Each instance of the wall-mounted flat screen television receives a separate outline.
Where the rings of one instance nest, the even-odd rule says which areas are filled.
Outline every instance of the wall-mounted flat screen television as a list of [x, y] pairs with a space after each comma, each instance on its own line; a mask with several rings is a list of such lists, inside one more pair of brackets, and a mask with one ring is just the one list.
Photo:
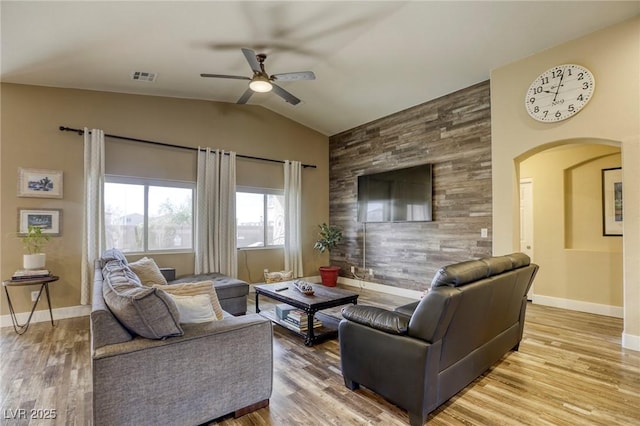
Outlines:
[[399, 222], [432, 221], [432, 164], [425, 164], [406, 168], [398, 169], [374, 174], [362, 175], [358, 177], [358, 222]]

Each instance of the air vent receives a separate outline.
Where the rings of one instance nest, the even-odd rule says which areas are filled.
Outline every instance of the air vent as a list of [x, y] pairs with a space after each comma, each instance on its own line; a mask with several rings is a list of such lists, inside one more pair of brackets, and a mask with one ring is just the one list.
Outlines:
[[155, 82], [157, 74], [156, 73], [135, 71], [137, 72], [133, 72], [132, 77], [133, 80], [136, 81]]

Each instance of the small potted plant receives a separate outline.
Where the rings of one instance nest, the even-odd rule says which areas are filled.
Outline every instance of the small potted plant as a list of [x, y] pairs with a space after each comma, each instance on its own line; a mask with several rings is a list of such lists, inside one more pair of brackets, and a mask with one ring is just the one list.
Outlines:
[[41, 252], [43, 248], [49, 240], [49, 236], [43, 233], [41, 228], [37, 226], [29, 225], [27, 233], [20, 238], [27, 253], [23, 255], [23, 268], [30, 270], [44, 268], [46, 260], [46, 254]]
[[[319, 236], [320, 238], [315, 242], [314, 249], [318, 250], [321, 254], [328, 250], [330, 252], [342, 239], [342, 230], [338, 227], [324, 223], [318, 226], [320, 227]], [[336, 266], [321, 266], [319, 269], [323, 285], [334, 287], [332, 286], [336, 286], [338, 275], [340, 268]]]

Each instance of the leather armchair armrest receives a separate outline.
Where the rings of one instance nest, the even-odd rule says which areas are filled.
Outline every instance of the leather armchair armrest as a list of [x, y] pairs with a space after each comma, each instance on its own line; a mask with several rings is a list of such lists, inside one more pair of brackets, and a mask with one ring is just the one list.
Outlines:
[[387, 333], [399, 335], [407, 335], [409, 318], [401, 314], [376, 307], [359, 305], [351, 305], [342, 309], [342, 314], [345, 319], [376, 329]]
[[416, 301], [408, 304], [397, 307], [393, 311], [411, 318], [411, 316], [412, 316], [420, 301], [420, 300]]

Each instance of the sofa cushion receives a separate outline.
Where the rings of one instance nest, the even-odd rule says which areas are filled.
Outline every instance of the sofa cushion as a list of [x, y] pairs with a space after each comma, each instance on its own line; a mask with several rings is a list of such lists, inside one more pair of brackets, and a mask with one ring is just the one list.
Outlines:
[[529, 256], [525, 254], [520, 252], [516, 252], [505, 256], [511, 260], [513, 265], [513, 269], [522, 268], [520, 267], [528, 266], [530, 263], [530, 258]]
[[485, 278], [489, 275], [490, 270], [488, 264], [479, 260], [472, 260], [450, 265], [440, 268], [434, 277], [430, 287], [434, 288], [444, 286], [456, 287]]
[[152, 258], [143, 257], [143, 258], [133, 262], [128, 263], [129, 268], [138, 276], [142, 284], [146, 286], [152, 286], [155, 284], [166, 285], [167, 281], [155, 262]]
[[210, 297], [208, 294], [200, 294], [189, 296], [175, 295], [167, 293], [173, 299], [180, 314], [180, 323], [183, 324], [208, 322], [217, 320], [216, 315], [212, 307]]
[[142, 286], [137, 278], [121, 260], [111, 260], [103, 269], [104, 282], [103, 287], [103, 295], [106, 304], [117, 319], [130, 331], [140, 336], [152, 339], [161, 339], [166, 337], [183, 335], [183, 331], [179, 324], [179, 313], [174, 301], [167, 294], [156, 288]]
[[101, 259], [101, 264], [103, 267], [109, 262], [113, 260], [121, 261], [125, 266], [128, 263], [126, 258], [122, 252], [119, 249], [113, 248], [107, 250], [102, 254]]
[[189, 296], [204, 294], [208, 295], [211, 306], [218, 320], [223, 319], [224, 313], [218, 299], [217, 293], [212, 281], [201, 281], [203, 282], [186, 283], [163, 285], [156, 285], [153, 287], [161, 289], [172, 295]]
[[481, 259], [482, 262], [486, 263], [489, 268], [489, 276], [494, 276], [513, 269], [513, 262], [509, 257], [505, 256], [498, 257], [490, 257]]
[[140, 286], [142, 285], [140, 281], [138, 276], [131, 271], [126, 262], [126, 258], [124, 261], [113, 259], [103, 263], [102, 274], [104, 279], [106, 280], [107, 276], [111, 275], [111, 273], [123, 275], [130, 283]]

